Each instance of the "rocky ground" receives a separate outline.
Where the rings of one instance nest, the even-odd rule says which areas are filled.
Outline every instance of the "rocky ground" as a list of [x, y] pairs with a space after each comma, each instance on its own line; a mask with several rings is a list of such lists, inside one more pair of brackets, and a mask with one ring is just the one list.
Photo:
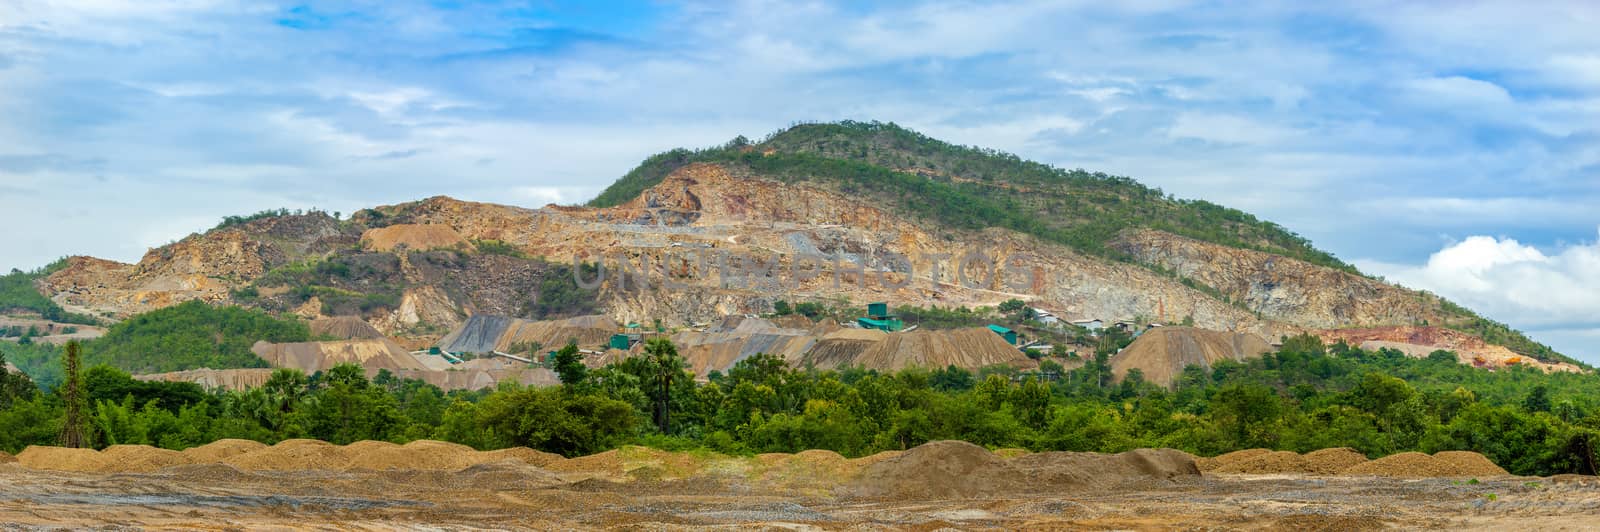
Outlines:
[[[850, 461], [824, 451], [732, 458], [630, 448], [569, 460], [525, 449], [483, 454], [432, 441], [403, 446], [368, 442], [342, 447], [297, 440], [270, 447], [228, 441], [178, 454], [119, 447], [101, 453], [40, 449], [21, 454], [22, 463], [0, 464], [0, 521], [12, 528], [160, 528], [213, 529], [245, 527], [399, 529], [781, 529], [785, 530], [1086, 529], [1325, 530], [1413, 529], [1592, 529], [1600, 525], [1600, 484], [1592, 477], [1450, 477], [1410, 478], [1341, 475], [1200, 473], [1193, 459], [1175, 451], [1143, 450], [1120, 454], [990, 452], [948, 441]], [[45, 463], [90, 471], [44, 471]]]

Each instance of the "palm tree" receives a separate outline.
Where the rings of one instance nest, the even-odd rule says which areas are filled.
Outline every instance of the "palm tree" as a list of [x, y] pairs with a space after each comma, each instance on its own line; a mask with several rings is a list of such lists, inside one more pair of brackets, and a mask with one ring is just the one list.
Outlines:
[[683, 359], [678, 353], [674, 344], [668, 338], [655, 338], [647, 341], [644, 351], [645, 359], [652, 370], [650, 394], [655, 404], [655, 420], [661, 433], [666, 434], [670, 429], [669, 415], [671, 388], [675, 380], [681, 378], [685, 364]]

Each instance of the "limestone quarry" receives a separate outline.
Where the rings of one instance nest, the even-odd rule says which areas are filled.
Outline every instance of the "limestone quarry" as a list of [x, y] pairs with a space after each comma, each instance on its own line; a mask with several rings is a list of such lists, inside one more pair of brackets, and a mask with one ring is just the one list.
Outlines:
[[[863, 198], [816, 185], [782, 182], [716, 164], [696, 163], [680, 168], [630, 202], [608, 208], [548, 206], [536, 209], [435, 198], [363, 211], [343, 222], [321, 213], [262, 219], [202, 234], [151, 251], [134, 266], [78, 256], [41, 283], [40, 290], [68, 309], [121, 317], [191, 299], [261, 306], [314, 319], [320, 333], [353, 343], [304, 349], [328, 352], [318, 360], [396, 360], [367, 367], [411, 371], [424, 370], [394, 354], [438, 345], [447, 351], [508, 352], [515, 346], [558, 347], [571, 338], [596, 347], [623, 322], [662, 322], [701, 372], [722, 369], [758, 351], [778, 355], [791, 363], [830, 367], [851, 364], [890, 370], [916, 365], [1031, 365], [1031, 361], [978, 332], [927, 331], [888, 336], [779, 327], [738, 332], [696, 329], [689, 325], [770, 312], [778, 299], [858, 306], [870, 300], [915, 306], [991, 306], [1015, 297], [1068, 319], [1192, 321], [1196, 327], [1235, 336], [1223, 341], [1199, 340], [1152, 355], [1141, 347], [1119, 364], [1119, 373], [1138, 365], [1148, 378], [1179, 372], [1183, 364], [1255, 355], [1262, 340], [1306, 332], [1393, 347], [1410, 354], [1457, 348], [1463, 362], [1488, 367], [1523, 362], [1548, 370], [1577, 369], [1560, 363], [1544, 364], [1461, 334], [1356, 334], [1444, 319], [1434, 297], [1342, 271], [1268, 253], [1211, 244], [1152, 230], [1125, 231], [1111, 246], [1142, 264], [1106, 260], [1003, 228], [963, 231], [935, 228]], [[291, 299], [293, 277], [268, 272], [336, 262], [322, 281], [332, 287], [308, 300]], [[322, 368], [305, 355], [288, 362], [298, 347], [263, 354], [276, 367]], [[582, 323], [524, 318], [542, 312], [598, 314]], [[373, 308], [351, 302], [371, 294], [390, 294], [394, 303]], [[552, 291], [563, 285], [574, 291], [590, 282], [599, 283], [575, 298]], [[496, 242], [496, 253], [480, 252], [474, 242]], [[597, 264], [599, 272], [566, 267], [578, 263]], [[560, 297], [571, 309], [548, 308]], [[251, 299], [238, 299], [245, 286], [253, 290]]]

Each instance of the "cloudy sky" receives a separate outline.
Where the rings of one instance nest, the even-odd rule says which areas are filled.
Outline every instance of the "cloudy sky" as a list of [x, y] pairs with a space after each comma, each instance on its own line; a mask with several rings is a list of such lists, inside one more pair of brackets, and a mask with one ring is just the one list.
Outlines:
[[717, 144], [740, 134], [757, 137], [796, 121], [851, 119], [893, 121], [953, 142], [997, 148], [1053, 164], [1131, 176], [1180, 196], [1213, 200], [1277, 221], [1374, 274], [1447, 295], [1570, 353], [1600, 363], [1600, 30], [1600, 8], [1591, 3], [1354, 2], [1339, 8], [1254, 7], [1187, 1], [893, 2], [604, 2], [353, 1], [300, 3], [251, 0], [0, 0], [0, 212], [7, 228], [0, 268], [31, 268], [72, 253], [135, 261], [148, 249], [214, 225], [221, 216], [281, 207], [343, 211], [437, 195], [532, 206], [585, 201], [651, 152]]

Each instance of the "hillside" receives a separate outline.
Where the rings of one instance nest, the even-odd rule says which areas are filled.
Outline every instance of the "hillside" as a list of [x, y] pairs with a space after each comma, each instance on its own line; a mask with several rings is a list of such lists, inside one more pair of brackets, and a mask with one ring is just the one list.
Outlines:
[[[705, 151], [678, 150], [650, 158], [585, 207], [553, 205], [535, 209], [437, 198], [364, 210], [345, 220], [324, 213], [274, 212], [231, 219], [212, 230], [151, 251], [136, 265], [75, 256], [31, 281], [48, 301], [68, 312], [125, 318], [191, 300], [240, 305], [308, 318], [356, 316], [410, 348], [430, 344], [474, 314], [543, 320], [601, 313], [621, 323], [660, 321], [669, 327], [708, 322], [730, 314], [772, 313], [774, 301], [821, 302], [852, 317], [867, 301], [889, 301], [893, 307], [979, 307], [1019, 298], [1069, 319], [1192, 321], [1196, 327], [1273, 337], [1342, 328], [1435, 325], [1466, 331], [1525, 356], [1548, 361], [1570, 360], [1511, 330], [1433, 296], [1371, 279], [1277, 225], [1210, 203], [1178, 200], [1126, 178], [1057, 169], [988, 150], [953, 146], [892, 125], [848, 123], [796, 125], [756, 145], [740, 140]], [[637, 270], [648, 263], [649, 290], [611, 274], [597, 289], [582, 289], [572, 278], [576, 263], [587, 280], [597, 277], [596, 263], [615, 274], [620, 265]], [[725, 254], [751, 257], [772, 267], [753, 278], [729, 278], [713, 263]], [[994, 261], [988, 275], [964, 283], [954, 260], [978, 250]], [[835, 261], [809, 265], [815, 279], [791, 275], [803, 254]], [[847, 272], [859, 263], [867, 279]]]

